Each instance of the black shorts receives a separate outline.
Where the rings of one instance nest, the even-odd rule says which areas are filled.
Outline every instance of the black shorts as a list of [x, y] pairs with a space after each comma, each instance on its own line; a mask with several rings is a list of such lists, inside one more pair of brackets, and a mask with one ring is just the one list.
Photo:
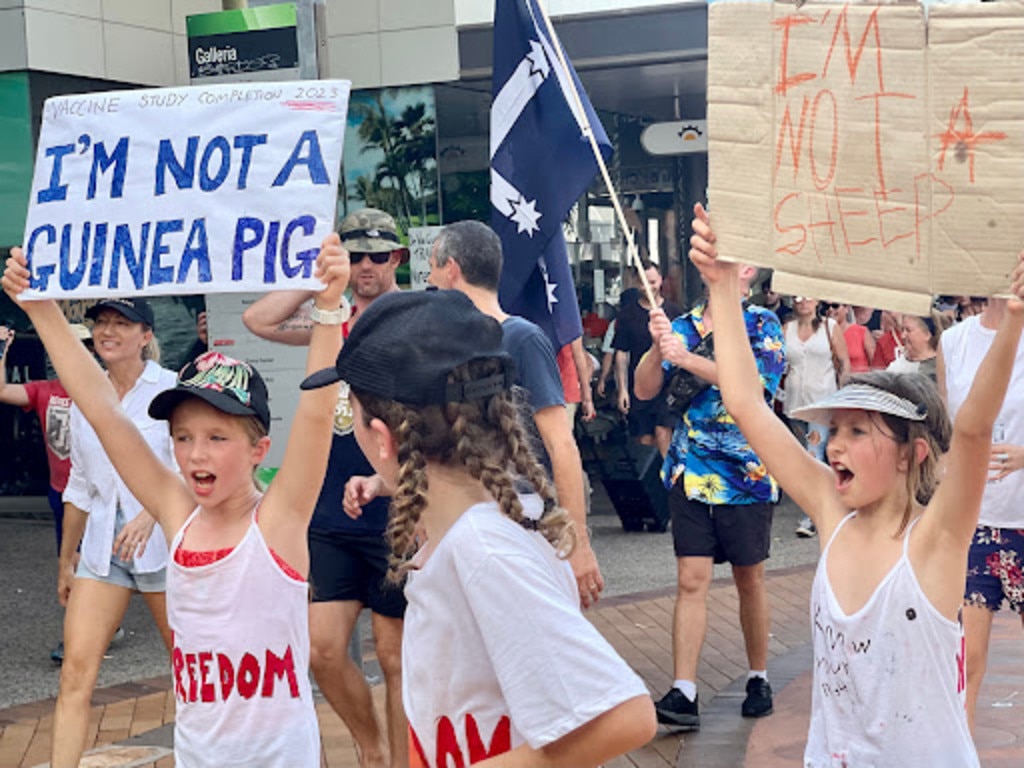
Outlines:
[[627, 417], [630, 437], [654, 436], [657, 425], [671, 429], [675, 426], [677, 419], [668, 409], [664, 393], [663, 392], [651, 400], [641, 400], [633, 396], [630, 403], [630, 407]]
[[727, 562], [737, 566], [753, 566], [769, 558], [773, 505], [769, 503], [758, 503], [747, 505], [711, 505], [685, 498], [681, 480], [671, 490], [668, 498], [675, 553], [676, 557], [712, 557], [715, 563]]
[[310, 530], [308, 536], [310, 555], [310, 583], [313, 602], [358, 601], [379, 615], [391, 618], [403, 618], [406, 604], [402, 586], [387, 581], [389, 547], [383, 535], [354, 534]]

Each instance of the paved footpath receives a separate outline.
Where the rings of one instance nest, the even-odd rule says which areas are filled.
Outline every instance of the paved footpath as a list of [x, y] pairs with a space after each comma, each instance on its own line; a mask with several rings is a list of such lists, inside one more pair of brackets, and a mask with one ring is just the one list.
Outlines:
[[[745, 683], [745, 654], [737, 617], [737, 595], [729, 580], [718, 580], [712, 585], [707, 639], [699, 672], [699, 693], [703, 703], [701, 732], [684, 736], [662, 730], [649, 745], [609, 764], [606, 768], [719, 768], [800, 766], [810, 700], [811, 654], [807, 603], [814, 568], [805, 566], [768, 572], [767, 583], [772, 602], [772, 636], [768, 669], [776, 694], [774, 715], [754, 722], [738, 716]], [[174, 705], [169, 675], [98, 690], [94, 695], [88, 745], [96, 750], [81, 764], [90, 768], [172, 768], [170, 750]], [[993, 632], [989, 670], [979, 707], [978, 741], [984, 767], [1001, 768], [1024, 766], [1024, 638], [1019, 620], [1004, 611], [997, 614]], [[596, 626], [643, 678], [656, 697], [664, 693], [672, 680], [671, 637], [673, 590], [658, 591], [607, 598], [589, 616]], [[47, 700], [0, 711], [0, 768], [27, 768], [46, 764], [52, 729], [53, 700]], [[356, 768], [358, 764], [349, 733], [322, 699], [318, 704], [326, 768]], [[383, 709], [383, 685], [373, 689], [378, 708]]]

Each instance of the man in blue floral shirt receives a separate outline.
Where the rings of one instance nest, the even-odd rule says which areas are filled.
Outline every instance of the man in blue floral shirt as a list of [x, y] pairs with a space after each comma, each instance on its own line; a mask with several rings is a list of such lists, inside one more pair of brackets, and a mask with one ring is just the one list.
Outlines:
[[[655, 705], [660, 723], [694, 731], [700, 724], [695, 678], [706, 629], [706, 602], [714, 562], [730, 562], [739, 597], [740, 618], [750, 667], [742, 713], [745, 717], [761, 717], [773, 712], [772, 692], [766, 673], [770, 621], [768, 597], [764, 579], [764, 562], [769, 554], [773, 505], [778, 499], [778, 487], [723, 406], [714, 359], [694, 352], [713, 329], [712, 306], [700, 304], [687, 314], [670, 321], [660, 309], [649, 313], [652, 345], [637, 367], [635, 391], [639, 398], [654, 397], [679, 370], [688, 371], [712, 385], [695, 395], [676, 425], [662, 471], [669, 497], [678, 579], [673, 638], [675, 680], [672, 689]], [[784, 337], [777, 317], [767, 309], [745, 304], [744, 319], [768, 402], [779, 386], [785, 363]], [[741, 270], [741, 285], [745, 292], [758, 270], [750, 266]]]

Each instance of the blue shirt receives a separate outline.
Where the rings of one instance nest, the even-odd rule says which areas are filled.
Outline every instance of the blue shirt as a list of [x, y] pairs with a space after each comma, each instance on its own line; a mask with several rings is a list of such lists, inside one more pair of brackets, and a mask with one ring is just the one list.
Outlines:
[[[662, 469], [662, 479], [669, 489], [682, 477], [687, 498], [711, 505], [740, 505], [778, 501], [778, 486], [725, 409], [719, 388], [713, 385], [697, 395], [676, 427]], [[784, 337], [777, 317], [771, 311], [756, 306], [744, 305], [744, 319], [747, 333], [755, 358], [766, 400], [770, 402], [781, 380], [785, 360]], [[704, 325], [704, 304], [672, 321], [672, 331], [682, 339], [687, 349], [694, 349], [710, 331]], [[678, 368], [665, 360], [663, 367], [667, 380]]]

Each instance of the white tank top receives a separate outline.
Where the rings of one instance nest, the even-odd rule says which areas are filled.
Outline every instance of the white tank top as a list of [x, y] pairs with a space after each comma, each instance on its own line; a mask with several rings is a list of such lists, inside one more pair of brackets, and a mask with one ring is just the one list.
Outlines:
[[785, 412], [788, 416], [793, 410], [819, 401], [837, 389], [831, 350], [828, 334], [835, 328], [833, 321], [824, 319], [815, 333], [805, 341], [800, 340], [798, 332], [798, 321], [794, 320], [787, 324], [785, 334], [785, 346], [787, 362], [787, 373], [785, 383]]
[[[980, 316], [973, 316], [944, 332], [940, 338], [945, 367], [947, 397], [951, 418], [955, 415], [966, 399], [982, 360], [990, 348], [997, 332], [981, 325]], [[982, 500], [979, 524], [997, 528], [1024, 529], [1024, 470], [1019, 470], [1000, 480], [987, 482]], [[994, 428], [993, 442], [1024, 446], [1024, 338], [1019, 342], [1009, 387]]]
[[207, 565], [186, 568], [173, 560], [186, 530], [198, 512], [197, 508], [173, 540], [167, 568], [167, 613], [173, 636], [172, 666], [176, 701], [175, 756], [177, 768], [222, 768], [229, 766], [256, 768], [318, 768], [320, 764], [319, 730], [309, 680], [308, 585], [285, 574], [274, 559], [254, 519], [244, 537], [228, 556]]
[[927, 599], [917, 580], [907, 554], [910, 533], [916, 520], [907, 528], [901, 556], [860, 611], [846, 616], [831, 589], [826, 569], [830, 548], [844, 525], [857, 513], [852, 513], [841, 521], [819, 560], [811, 594], [811, 617], [814, 660], [811, 720], [804, 760], [805, 768], [837, 768], [842, 765], [863, 768], [975, 768], [980, 765], [967, 724], [964, 698], [966, 679], [962, 626], [942, 616]]

